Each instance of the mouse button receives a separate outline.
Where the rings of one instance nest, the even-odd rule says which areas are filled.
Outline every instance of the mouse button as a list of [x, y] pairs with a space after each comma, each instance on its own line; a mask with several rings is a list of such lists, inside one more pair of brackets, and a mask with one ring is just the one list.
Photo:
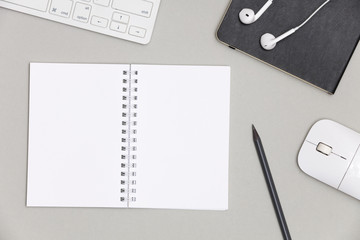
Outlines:
[[305, 141], [299, 152], [298, 161], [299, 167], [307, 174], [337, 189], [350, 163], [350, 161], [345, 160], [335, 154], [331, 154], [328, 156], [321, 153], [316, 150], [317, 146], [311, 143]]
[[360, 150], [358, 149], [357, 153], [352, 161], [352, 162], [339, 188], [342, 192], [346, 193], [360, 200]]
[[332, 148], [332, 152], [346, 159], [352, 159], [360, 142], [360, 135], [356, 132], [335, 122], [328, 120], [322, 120], [314, 124], [306, 138], [306, 140], [314, 144], [318, 145], [319, 143], [323, 143]]
[[319, 152], [324, 154], [328, 156], [329, 155], [332, 153], [332, 147], [325, 144], [321, 142], [317, 145], [316, 150]]

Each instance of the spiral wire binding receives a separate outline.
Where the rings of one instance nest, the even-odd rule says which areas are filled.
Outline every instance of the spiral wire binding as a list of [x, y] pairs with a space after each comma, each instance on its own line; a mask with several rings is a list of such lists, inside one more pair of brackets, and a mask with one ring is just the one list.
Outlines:
[[120, 186], [121, 184], [120, 193], [120, 202], [126, 202], [128, 208], [130, 202], [136, 202], [136, 177], [137, 157], [136, 153], [137, 149], [137, 98], [138, 100], [137, 93], [138, 89], [137, 88], [138, 78], [137, 80], [138, 71], [131, 71], [131, 67], [129, 71], [123, 71], [122, 88], [122, 100], [126, 102], [122, 106], [122, 119], [121, 126], [122, 124], [121, 135], [121, 141], [123, 145], [121, 147], [121, 159]]

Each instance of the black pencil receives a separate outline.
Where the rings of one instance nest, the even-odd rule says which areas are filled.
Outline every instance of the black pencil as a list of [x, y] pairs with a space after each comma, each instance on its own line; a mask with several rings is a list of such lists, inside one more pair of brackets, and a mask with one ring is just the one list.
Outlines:
[[260, 137], [257, 132], [254, 126], [255, 125], [252, 125], [253, 133], [253, 138], [255, 146], [260, 162], [267, 185], [274, 208], [280, 227], [282, 233], [283, 239], [287, 240], [291, 240], [291, 238], [289, 230], [284, 216], [279, 198], [276, 189], [271, 173], [262, 144]]

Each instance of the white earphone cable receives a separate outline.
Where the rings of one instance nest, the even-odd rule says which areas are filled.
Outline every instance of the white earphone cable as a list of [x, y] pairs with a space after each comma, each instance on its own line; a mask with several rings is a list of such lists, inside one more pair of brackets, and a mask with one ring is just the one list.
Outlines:
[[307, 23], [315, 14], [329, 2], [330, 2], [330, 0], [326, 0], [319, 8], [318, 6], [318, 9], [309, 16], [302, 24], [295, 28], [293, 29], [297, 30]]

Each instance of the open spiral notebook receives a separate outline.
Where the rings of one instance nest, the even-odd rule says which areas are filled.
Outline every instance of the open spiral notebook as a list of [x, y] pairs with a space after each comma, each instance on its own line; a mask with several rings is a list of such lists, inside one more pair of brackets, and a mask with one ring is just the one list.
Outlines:
[[225, 66], [176, 66], [120, 64], [69, 64], [31, 63], [30, 68], [28, 165], [27, 206], [68, 207], [162, 208], [179, 209], [201, 209], [224, 210], [228, 208], [228, 159], [229, 135], [230, 68]]

